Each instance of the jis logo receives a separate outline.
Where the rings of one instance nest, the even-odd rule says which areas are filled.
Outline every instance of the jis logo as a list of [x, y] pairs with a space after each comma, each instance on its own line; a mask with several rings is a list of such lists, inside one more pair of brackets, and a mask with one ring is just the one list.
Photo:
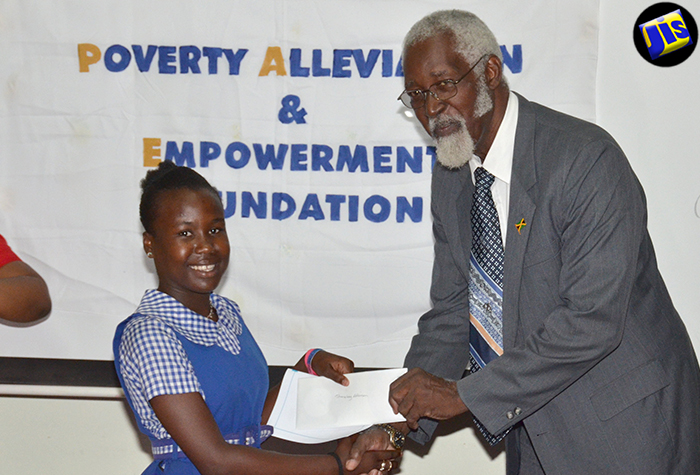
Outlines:
[[678, 9], [648, 22], [638, 25], [645, 41], [649, 53], [652, 61], [662, 56], [685, 47], [693, 43], [684, 20], [680, 9]]

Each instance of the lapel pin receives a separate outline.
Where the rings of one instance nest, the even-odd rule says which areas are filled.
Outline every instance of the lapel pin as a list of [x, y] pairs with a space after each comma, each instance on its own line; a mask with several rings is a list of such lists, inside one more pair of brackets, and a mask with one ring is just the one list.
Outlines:
[[521, 219], [519, 223], [515, 224], [515, 226], [519, 234], [521, 234], [521, 229], [522, 227], [527, 225], [527, 224], [524, 219]]

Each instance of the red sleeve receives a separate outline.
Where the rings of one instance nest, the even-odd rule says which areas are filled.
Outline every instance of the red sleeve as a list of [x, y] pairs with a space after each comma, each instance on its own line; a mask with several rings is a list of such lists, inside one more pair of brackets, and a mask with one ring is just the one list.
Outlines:
[[20, 260], [19, 258], [11, 249], [4, 238], [0, 234], [0, 267], [1, 267], [11, 262]]

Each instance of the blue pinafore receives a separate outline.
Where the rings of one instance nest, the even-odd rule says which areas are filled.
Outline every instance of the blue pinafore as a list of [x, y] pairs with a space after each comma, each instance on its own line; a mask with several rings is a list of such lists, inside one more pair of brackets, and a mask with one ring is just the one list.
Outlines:
[[[228, 443], [258, 447], [271, 434], [271, 426], [260, 426], [263, 406], [269, 387], [269, 381], [267, 363], [260, 349], [242, 319], [242, 332], [239, 336], [241, 350], [238, 355], [234, 355], [215, 345], [207, 346], [194, 343], [178, 333], [177, 336], [188, 355], [205, 396], [205, 400], [222, 434]], [[136, 417], [138, 427], [151, 441], [155, 461], [146, 468], [142, 475], [200, 475], [200, 473], [172, 439], [158, 440], [142, 426], [140, 419]], [[124, 386], [119, 365], [119, 347], [124, 329], [129, 321], [140, 314], [134, 314], [118, 326], [114, 340], [115, 365], [122, 388]], [[129, 393], [125, 391], [126, 398], [132, 410], [136, 414]]]

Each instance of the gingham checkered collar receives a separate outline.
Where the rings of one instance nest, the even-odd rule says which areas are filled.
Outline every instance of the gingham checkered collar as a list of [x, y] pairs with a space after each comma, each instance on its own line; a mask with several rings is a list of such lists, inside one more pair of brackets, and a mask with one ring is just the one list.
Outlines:
[[177, 332], [194, 343], [206, 346], [211, 346], [215, 344], [235, 355], [240, 353], [240, 344], [237, 336], [241, 334], [242, 328], [239, 310], [236, 304], [212, 292], [210, 302], [215, 308], [219, 317], [218, 322], [214, 322], [192, 311], [171, 296], [157, 290], [147, 290], [136, 312], [146, 316], [160, 319]]

